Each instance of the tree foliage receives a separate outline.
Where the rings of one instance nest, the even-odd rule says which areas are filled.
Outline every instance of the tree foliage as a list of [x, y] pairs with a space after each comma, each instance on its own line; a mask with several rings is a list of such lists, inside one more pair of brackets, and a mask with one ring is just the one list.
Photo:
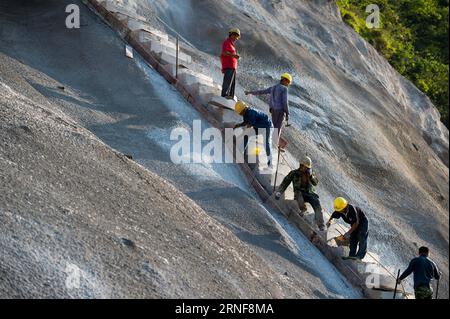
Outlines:
[[[376, 48], [391, 64], [400, 73], [409, 79], [420, 89], [431, 98], [441, 114], [442, 122], [449, 128], [449, 43], [448, 36], [449, 0], [337, 0], [344, 21]], [[380, 9], [380, 29], [369, 29], [366, 25], [366, 7], [371, 4], [377, 4]]]

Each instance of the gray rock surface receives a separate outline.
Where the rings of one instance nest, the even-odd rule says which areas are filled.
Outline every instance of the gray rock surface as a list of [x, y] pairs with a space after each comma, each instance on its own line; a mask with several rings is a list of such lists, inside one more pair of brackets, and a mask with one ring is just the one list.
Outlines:
[[[394, 274], [398, 268], [404, 269], [409, 261], [417, 252], [417, 246], [426, 245], [432, 249], [432, 255], [444, 272], [446, 280], [441, 281], [443, 296], [448, 296], [449, 188], [448, 152], [449, 148], [448, 131], [440, 121], [438, 112], [427, 97], [411, 83], [396, 72], [383, 57], [342, 21], [334, 1], [263, 0], [259, 1], [228, 0], [222, 1], [183, 1], [181, 6], [178, 0], [151, 0], [144, 3], [130, 0], [151, 20], [157, 17], [165, 21], [159, 25], [173, 34], [177, 32], [196, 47], [203, 64], [216, 81], [221, 82], [219, 63], [220, 46], [229, 28], [235, 25], [242, 30], [242, 38], [237, 47], [242, 57], [239, 70], [237, 96], [244, 98], [243, 91], [269, 86], [276, 82], [280, 74], [287, 71], [294, 75], [294, 84], [291, 90], [291, 127], [283, 132], [290, 142], [289, 150], [298, 157], [308, 153], [312, 156], [321, 180], [318, 191], [326, 208], [331, 209], [333, 196], [344, 195], [367, 212], [371, 226], [369, 249], [376, 251], [384, 263], [392, 266]], [[260, 99], [248, 96], [247, 101], [267, 112], [269, 106]]]
[[[2, 188], [0, 194], [0, 231], [2, 235], [0, 261], [0, 297], [99, 298], [220, 297], [317, 298], [360, 297], [309, 242], [279, 216], [273, 215], [259, 202], [234, 166], [176, 165], [170, 162], [168, 151], [170, 130], [179, 125], [190, 125], [199, 115], [161, 78], [136, 57], [136, 61], [124, 58], [124, 43], [97, 17], [80, 3], [82, 26], [79, 31], [64, 28], [65, 6], [73, 1], [8, 1], [0, 3], [0, 175]], [[123, 154], [130, 154], [134, 160], [129, 160]]]

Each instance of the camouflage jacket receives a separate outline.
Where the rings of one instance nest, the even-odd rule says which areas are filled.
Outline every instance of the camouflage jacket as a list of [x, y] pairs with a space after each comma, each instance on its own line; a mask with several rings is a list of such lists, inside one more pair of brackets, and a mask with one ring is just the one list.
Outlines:
[[[291, 182], [293, 183], [294, 193], [303, 192], [309, 193], [311, 194], [315, 194], [314, 186], [317, 186], [318, 182], [317, 175], [311, 170], [307, 170], [309, 171], [303, 173], [298, 169], [290, 172], [284, 179], [277, 190], [282, 194], [290, 184]], [[303, 174], [303, 179], [302, 177]]]

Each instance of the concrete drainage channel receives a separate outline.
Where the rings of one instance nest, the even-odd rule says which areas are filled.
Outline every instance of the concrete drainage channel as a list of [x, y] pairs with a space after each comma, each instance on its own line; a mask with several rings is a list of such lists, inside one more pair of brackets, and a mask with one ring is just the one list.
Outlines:
[[[180, 50], [178, 40], [172, 41], [167, 34], [150, 26], [145, 18], [130, 10], [110, 1], [84, 0], [89, 8], [101, 17], [151, 66], [179, 91], [184, 97], [211, 125], [224, 131], [232, 123], [236, 123], [238, 119], [234, 112], [234, 102], [220, 97], [221, 86], [210, 77], [204, 74], [194, 71], [192, 67], [195, 63], [190, 55]], [[282, 214], [292, 223], [303, 232], [322, 253], [355, 287], [359, 287], [366, 298], [383, 299], [392, 299], [396, 288], [395, 298], [400, 299], [411, 298], [403, 286], [397, 287], [395, 275], [385, 266], [380, 263], [378, 257], [370, 251], [364, 261], [344, 261], [341, 257], [347, 252], [345, 247], [338, 247], [333, 238], [346, 231], [342, 226], [340, 230], [337, 225], [328, 231], [327, 239], [317, 235], [313, 221], [311, 210], [308, 206], [308, 214], [303, 217], [297, 215], [292, 190], [287, 190], [283, 201], [275, 201], [271, 195], [274, 184], [279, 185], [283, 179], [293, 167], [295, 160], [287, 150], [281, 157], [277, 180], [275, 181], [274, 174], [260, 169], [259, 165], [238, 164], [244, 175], [263, 201], [273, 209]], [[241, 137], [239, 135], [232, 141], [228, 141], [227, 146], [229, 150], [233, 150]], [[324, 210], [324, 218], [329, 217], [329, 213]]]

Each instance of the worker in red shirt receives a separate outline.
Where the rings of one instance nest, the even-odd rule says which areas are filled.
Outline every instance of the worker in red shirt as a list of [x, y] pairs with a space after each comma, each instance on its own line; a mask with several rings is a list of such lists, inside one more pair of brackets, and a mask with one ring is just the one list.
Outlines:
[[221, 96], [229, 99], [233, 99], [235, 95], [236, 76], [236, 72], [240, 55], [236, 53], [235, 42], [240, 39], [241, 35], [240, 30], [236, 28], [232, 28], [229, 32], [229, 36], [224, 42], [222, 46], [221, 60], [222, 66], [222, 72], [224, 75], [224, 77]]

